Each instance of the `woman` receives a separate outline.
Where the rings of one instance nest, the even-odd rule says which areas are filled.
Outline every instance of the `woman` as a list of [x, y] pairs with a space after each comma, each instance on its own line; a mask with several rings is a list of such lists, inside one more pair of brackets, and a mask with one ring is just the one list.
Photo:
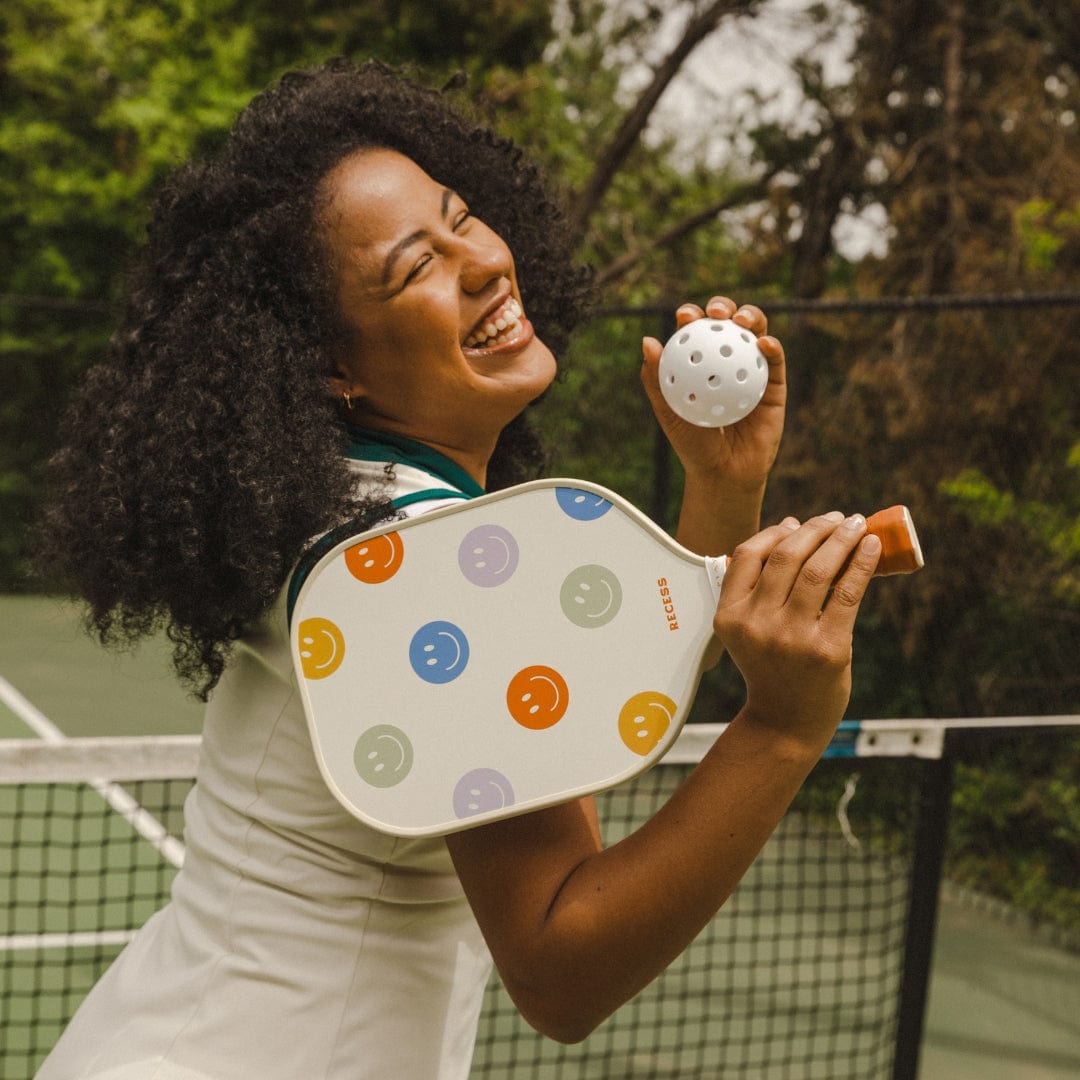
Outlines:
[[[39, 1073], [41, 1080], [81, 1077], [151, 1080], [465, 1078], [491, 956], [525, 1018], [554, 1039], [578, 1040], [661, 971], [715, 913], [764, 842], [829, 739], [848, 699], [852, 624], [879, 553], [861, 518], [833, 514], [756, 531], [764, 483], [779, 443], [784, 403], [784, 355], [759, 310], [716, 297], [706, 307], [753, 330], [770, 365], [770, 383], [760, 408], [732, 429], [695, 429], [669, 412], [657, 388], [658, 341], [645, 339], [642, 378], [655, 411], [687, 471], [677, 539], [703, 554], [734, 550], [714, 626], [747, 680], [747, 704], [684, 786], [645, 827], [605, 851], [590, 799], [433, 840], [405, 841], [372, 832], [341, 810], [319, 777], [291, 670], [283, 598], [291, 571], [313, 539], [348, 520], [368, 524], [394, 513], [413, 514], [533, 476], [541, 459], [525, 411], [555, 377], [554, 353], [581, 311], [585, 282], [572, 263], [556, 208], [515, 148], [459, 118], [439, 96], [376, 65], [333, 64], [287, 77], [248, 106], [220, 154], [173, 179], [157, 204], [123, 328], [77, 398], [59, 455], [45, 561], [89, 601], [91, 622], [106, 641], [168, 627], [179, 673], [209, 697], [198, 781], [185, 807], [187, 858], [168, 906], [148, 923], [96, 987]], [[685, 304], [679, 322], [703, 314]]]

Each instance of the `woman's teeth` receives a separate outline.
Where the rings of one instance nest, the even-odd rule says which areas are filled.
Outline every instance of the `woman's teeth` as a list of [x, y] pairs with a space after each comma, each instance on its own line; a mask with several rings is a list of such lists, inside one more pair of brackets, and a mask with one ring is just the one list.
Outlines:
[[522, 309], [516, 298], [511, 298], [481, 326], [476, 328], [465, 340], [464, 345], [475, 348], [500, 344], [511, 339], [520, 327], [520, 319], [522, 315]]

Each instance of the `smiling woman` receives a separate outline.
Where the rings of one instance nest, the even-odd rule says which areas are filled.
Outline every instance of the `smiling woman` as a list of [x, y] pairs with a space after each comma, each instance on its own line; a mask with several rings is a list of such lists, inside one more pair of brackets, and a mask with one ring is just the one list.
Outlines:
[[362, 150], [345, 159], [325, 177], [323, 223], [327, 246], [335, 260], [340, 284], [339, 300], [347, 339], [330, 381], [348, 403], [350, 419], [365, 426], [415, 438], [462, 466], [483, 487], [488, 463], [504, 428], [544, 391], [555, 376], [555, 359], [523, 312], [514, 259], [506, 242], [470, 211], [460, 195], [444, 187], [403, 154], [386, 150]]
[[[441, 94], [377, 65], [334, 61], [318, 69], [291, 73], [251, 102], [217, 155], [185, 166], [165, 186], [151, 215], [147, 243], [136, 265], [124, 323], [113, 338], [107, 360], [91, 371], [64, 428], [73, 435], [52, 464], [53, 504], [39, 542], [42, 574], [88, 599], [93, 626], [106, 642], [125, 643], [162, 624], [168, 629], [181, 677], [204, 695], [216, 684], [234, 641], [272, 605], [288, 572], [311, 537], [357, 515], [386, 512], [378, 491], [359, 491], [346, 460], [348, 422], [360, 423], [376, 406], [393, 413], [387, 395], [367, 386], [363, 414], [349, 415], [336, 373], [357, 363], [356, 323], [349, 304], [385, 301], [391, 311], [381, 331], [401, 352], [370, 358], [402, 378], [422, 383], [429, 354], [413, 355], [430, 320], [401, 305], [435, 252], [419, 250], [431, 231], [474, 231], [514, 251], [514, 299], [527, 309], [537, 337], [557, 352], [586, 303], [587, 273], [573, 263], [558, 204], [514, 145], [469, 121]], [[536, 475], [543, 454], [520, 407], [487, 460], [487, 488], [495, 489]], [[417, 219], [405, 222], [393, 188], [363, 191], [365, 164], [409, 162], [413, 181], [434, 184], [435, 204], [416, 202]], [[374, 241], [386, 247], [365, 288], [349, 249]], [[486, 324], [506, 286], [493, 282], [474, 305], [469, 332]], [[380, 198], [365, 211], [363, 197]]]
[[[84, 598], [102, 640], [128, 640], [163, 625], [179, 672], [208, 699], [197, 782], [185, 806], [186, 857], [170, 897], [93, 990], [39, 1073], [39, 1080], [346, 1080], [465, 1080], [491, 959], [526, 1020], [554, 1039], [579, 1040], [676, 957], [729, 895], [829, 740], [848, 700], [853, 620], [881, 550], [859, 515], [832, 514], [758, 531], [762, 493], [781, 435], [785, 401], [785, 356], [760, 309], [718, 297], [678, 309], [676, 322], [728, 318], [756, 339], [769, 376], [759, 407], [729, 428], [701, 429], [676, 417], [659, 391], [660, 342], [643, 342], [642, 384], [687, 473], [676, 540], [704, 556], [732, 552], [712, 626], [747, 680], [747, 704], [683, 786], [642, 829], [604, 849], [592, 801], [575, 800], [441, 837], [398, 839], [353, 818], [323, 780], [306, 722], [290, 647], [289, 618], [305, 577], [321, 551], [389, 516], [412, 516], [528, 478], [542, 462], [527, 410], [555, 376], [555, 356], [583, 308], [587, 276], [574, 265], [558, 207], [517, 149], [455, 112], [443, 96], [378, 66], [339, 62], [290, 75], [250, 103], [217, 155], [181, 169], [156, 202], [122, 327], [74, 400], [51, 472], [55, 490], [41, 540], [41, 565]], [[330, 620], [303, 620], [296, 666], [315, 682], [351, 667], [357, 651], [425, 693], [448, 740], [471, 718], [437, 704], [439, 689], [477, 676], [466, 631], [442, 613], [416, 614], [406, 655], [389, 654], [378, 624], [346, 640]], [[659, 738], [670, 699], [635, 695], [623, 716], [594, 718], [542, 655], [494, 686], [493, 709], [540, 738], [562, 718], [618, 724], [629, 742]], [[369, 785], [393, 787], [415, 765], [397, 702], [372, 703], [362, 677], [348, 687], [358, 723], [341, 758]], [[625, 600], [617, 578], [591, 563], [567, 576], [559, 601], [575, 632], [617, 619]], [[524, 553], [487, 524], [448, 556], [466, 584], [491, 589]], [[356, 540], [346, 563], [349, 589], [389, 588], [406, 555], [390, 535], [382, 544]], [[457, 813], [507, 796], [499, 769], [483, 766], [456, 784]], [[595, 519], [609, 504], [570, 493], [562, 507], [575, 524]]]

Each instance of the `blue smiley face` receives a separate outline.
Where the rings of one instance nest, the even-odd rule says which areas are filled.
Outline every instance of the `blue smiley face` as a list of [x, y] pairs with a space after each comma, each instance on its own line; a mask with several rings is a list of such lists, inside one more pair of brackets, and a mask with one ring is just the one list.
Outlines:
[[571, 518], [581, 521], [590, 521], [598, 519], [611, 509], [612, 503], [596, 493], [577, 488], [559, 487], [556, 491], [557, 502], [561, 509]]
[[425, 681], [434, 684], [445, 684], [455, 679], [464, 671], [469, 659], [469, 644], [464, 632], [455, 624], [444, 621], [433, 621], [421, 627], [414, 635], [410, 644], [409, 657], [411, 665], [416, 674]]

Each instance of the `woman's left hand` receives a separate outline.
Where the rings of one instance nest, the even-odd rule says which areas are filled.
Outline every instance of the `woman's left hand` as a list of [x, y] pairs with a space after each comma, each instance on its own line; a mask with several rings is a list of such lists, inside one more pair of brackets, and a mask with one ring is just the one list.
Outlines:
[[642, 382], [658, 421], [689, 477], [705, 485], [718, 484], [748, 491], [761, 489], [776, 457], [783, 428], [786, 398], [785, 357], [783, 347], [777, 339], [767, 335], [767, 318], [760, 308], [747, 304], [739, 306], [728, 297], [716, 296], [708, 301], [704, 309], [693, 303], [682, 304], [675, 313], [678, 328], [703, 317], [730, 319], [754, 333], [769, 367], [768, 383], [760, 403], [749, 415], [732, 425], [716, 428], [700, 427], [682, 419], [669, 407], [661, 392], [658, 371], [663, 345], [659, 340], [647, 336], [643, 341]]

